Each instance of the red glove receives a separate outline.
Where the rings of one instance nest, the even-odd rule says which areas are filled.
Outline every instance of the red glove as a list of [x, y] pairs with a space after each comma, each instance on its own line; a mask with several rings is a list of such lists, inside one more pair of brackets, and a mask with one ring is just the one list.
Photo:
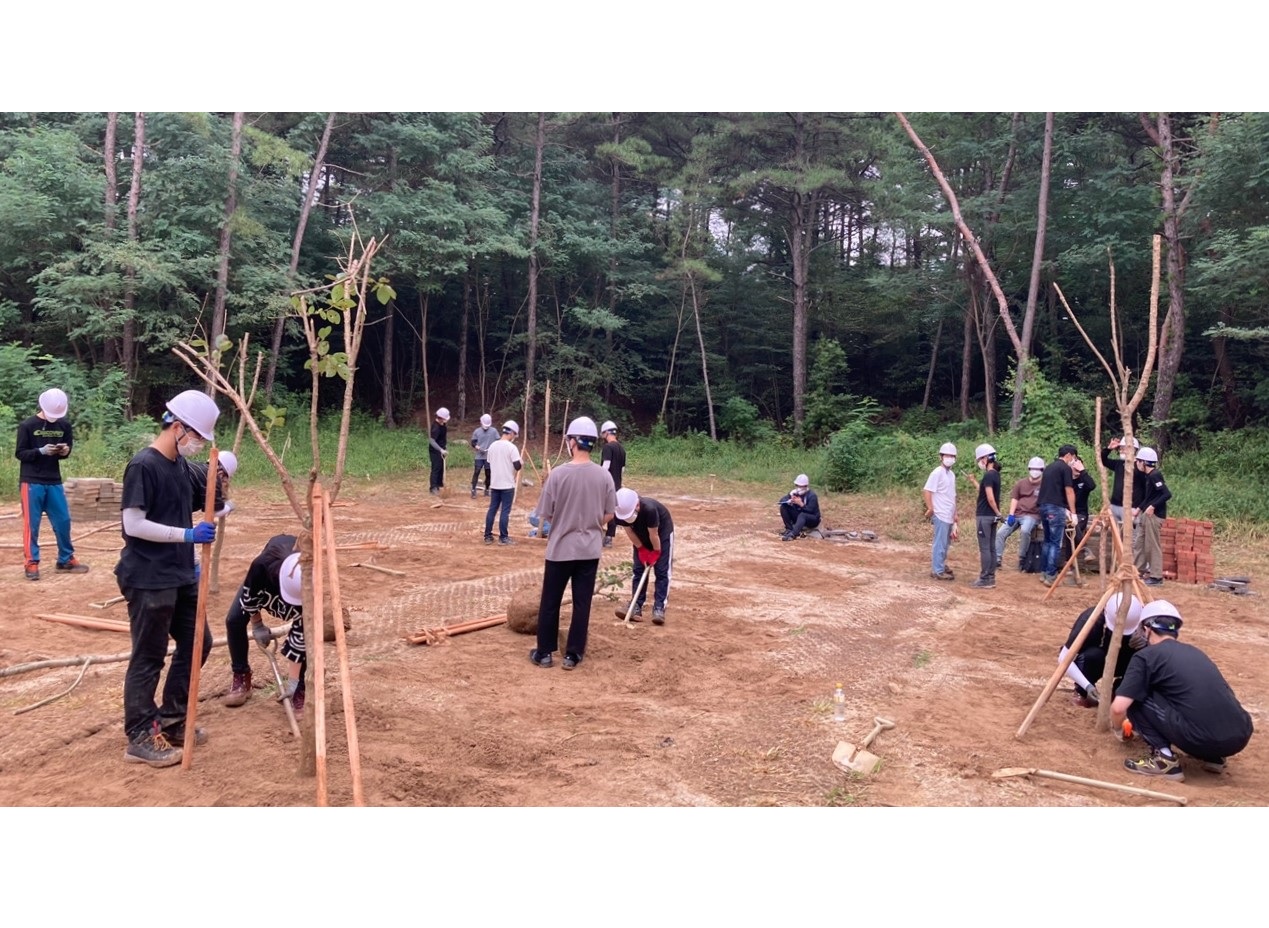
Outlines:
[[637, 551], [640, 562], [646, 566], [653, 566], [659, 559], [660, 551], [647, 548], [641, 548]]

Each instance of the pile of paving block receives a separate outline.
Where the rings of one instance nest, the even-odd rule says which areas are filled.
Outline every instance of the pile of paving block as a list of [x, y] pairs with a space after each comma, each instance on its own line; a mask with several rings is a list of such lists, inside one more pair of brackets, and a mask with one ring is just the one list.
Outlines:
[[109, 478], [76, 477], [64, 480], [64, 489], [72, 522], [115, 520], [120, 519], [120, 504], [122, 493], [122, 484]]

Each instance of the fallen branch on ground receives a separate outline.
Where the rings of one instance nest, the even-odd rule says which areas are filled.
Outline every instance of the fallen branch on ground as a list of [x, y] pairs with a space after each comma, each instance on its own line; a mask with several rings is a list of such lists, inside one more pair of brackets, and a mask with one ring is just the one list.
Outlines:
[[349, 568], [359, 567], [373, 570], [390, 575], [402, 577], [407, 576], [405, 572], [383, 567], [377, 565], [361, 562], [350, 564]]
[[14, 710], [13, 715], [22, 714], [48, 704], [67, 695], [76, 688], [82, 680], [91, 661], [89, 658], [84, 663], [79, 675], [71, 686], [61, 693], [51, 696], [25, 707]]

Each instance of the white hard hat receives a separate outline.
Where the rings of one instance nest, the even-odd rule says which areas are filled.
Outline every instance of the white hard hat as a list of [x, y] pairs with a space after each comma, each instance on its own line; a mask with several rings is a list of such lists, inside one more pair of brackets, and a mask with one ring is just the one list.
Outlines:
[[[1134, 437], [1132, 440], [1133, 447], [1139, 449], [1140, 447], [1140, 443], [1138, 439]], [[1126, 437], [1120, 437], [1121, 444], [1126, 444], [1127, 442]]]
[[492, 423], [492, 417], [488, 414], [483, 414], [480, 418], [480, 423], [481, 427], [487, 428], [491, 427]]
[[282, 599], [290, 605], [302, 605], [302, 568], [299, 562], [302, 554], [297, 551], [285, 558], [281, 565], [279, 575], [279, 586]]
[[1032, 470], [1036, 469], [1041, 470], [1045, 470], [1045, 461], [1040, 457], [1037, 456], [1030, 459], [1028, 463], [1028, 469]]
[[187, 390], [179, 394], [166, 404], [166, 408], [175, 418], [196, 431], [206, 440], [213, 440], [215, 424], [219, 415], [219, 410], [215, 402], [208, 395], [196, 390]]
[[587, 438], [596, 439], [598, 436], [598, 431], [594, 422], [590, 417], [583, 416], [575, 419], [570, 423], [566, 435], [578, 438]]
[[1141, 614], [1141, 624], [1161, 634], [1170, 634], [1174, 637], [1181, 626], [1182, 619], [1177, 608], [1171, 603], [1165, 600], [1156, 600], [1143, 607]]
[[957, 449], [954, 443], [950, 442], [945, 442], [940, 446], [939, 453], [940, 455], [951, 456], [957, 456]]
[[632, 489], [624, 487], [617, 491], [615, 515], [618, 520], [625, 521], [631, 518], [640, 500], [638, 493]]
[[520, 430], [518, 424], [513, 420], [507, 420], [502, 427], [502, 431], [518, 435]]
[[995, 448], [989, 444], [984, 443], [979, 445], [975, 450], [975, 460], [994, 455], [997, 453]]
[[238, 461], [236, 455], [231, 451], [225, 451], [218, 454], [218, 465], [224, 469], [227, 476], [232, 477], [235, 473], [238, 467]]
[[39, 407], [46, 418], [50, 420], [57, 420], [66, 415], [68, 404], [68, 398], [63, 390], [56, 388], [52, 388], [42, 393], [39, 397]]
[[1154, 464], [1158, 464], [1158, 456], [1154, 449], [1147, 447], [1143, 447], [1138, 452], [1136, 456], [1137, 460], [1147, 463]]
[[606, 420], [600, 428], [600, 434], [605, 433], [610, 431], [615, 432], [617, 431], [617, 424], [611, 420]]
[[447, 422], [450, 418], [450, 411], [445, 407], [440, 407], [436, 412], [435, 417]]
[[809, 486], [809, 477], [805, 474], [799, 474], [794, 481], [794, 485], [798, 487], [804, 487]]
[[1104, 611], [1106, 624], [1113, 631], [1117, 629], [1122, 635], [1130, 635], [1134, 633], [1141, 623], [1143, 609], [1142, 604], [1136, 596], [1131, 597], [1126, 618], [1121, 628], [1119, 628], [1118, 617], [1120, 603], [1123, 593], [1112, 594], [1107, 602]]

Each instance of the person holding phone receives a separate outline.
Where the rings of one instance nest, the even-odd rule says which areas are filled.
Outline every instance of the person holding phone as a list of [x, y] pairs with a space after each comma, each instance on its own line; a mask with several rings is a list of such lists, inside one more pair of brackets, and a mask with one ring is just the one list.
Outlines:
[[71, 454], [73, 443], [73, 429], [67, 416], [68, 400], [66, 393], [57, 387], [43, 391], [38, 400], [39, 411], [18, 425], [15, 457], [21, 462], [19, 475], [26, 579], [37, 582], [40, 578], [40, 552], [38, 537], [42, 516], [47, 513], [57, 544], [56, 570], [72, 573], [85, 573], [90, 569], [75, 558], [71, 534], [71, 519], [59, 463]]

